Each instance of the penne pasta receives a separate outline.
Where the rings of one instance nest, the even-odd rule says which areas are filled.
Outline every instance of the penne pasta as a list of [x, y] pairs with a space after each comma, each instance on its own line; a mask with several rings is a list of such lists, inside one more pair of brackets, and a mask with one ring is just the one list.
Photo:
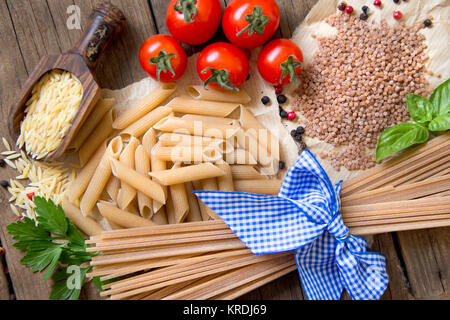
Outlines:
[[[170, 192], [171, 200], [173, 208], [173, 214], [174, 220], [172, 223], [169, 218], [169, 223], [174, 224], [178, 224], [184, 222], [189, 211], [189, 203], [184, 183], [169, 186]], [[180, 167], [180, 163], [174, 165], [173, 169], [176, 169]]]
[[206, 88], [203, 86], [191, 85], [186, 88], [187, 93], [194, 99], [211, 101], [230, 102], [244, 104], [248, 104], [251, 100], [250, 96], [242, 89], [237, 92], [225, 91], [219, 90], [212, 88]]
[[156, 131], [152, 128], [150, 128], [145, 134], [142, 139], [142, 145], [146, 152], [147, 152], [148, 156], [151, 156], [151, 152], [154, 146], [156, 145], [157, 141]]
[[[121, 180], [121, 187], [118, 194], [117, 199], [117, 203], [120, 209], [125, 210], [127, 209], [133, 199], [136, 197], [137, 193], [136, 189], [131, 186], [125, 182]], [[132, 136], [128, 144], [123, 151], [119, 158], [119, 161], [131, 169], [135, 169], [135, 153], [136, 149], [140, 144], [139, 140]]]
[[[143, 175], [147, 175], [150, 171], [151, 166], [150, 165], [150, 157], [147, 153], [142, 145], [136, 149], [135, 156], [135, 166], [137, 172]], [[139, 191], [137, 193], [137, 197], [140, 215], [145, 218], [151, 218], [153, 215], [153, 200], [143, 193]]]
[[268, 176], [262, 174], [257, 166], [241, 165], [231, 165], [231, 169], [233, 178], [235, 180], [267, 180]]
[[100, 99], [96, 105], [93, 110], [89, 115], [86, 120], [73, 139], [69, 147], [67, 152], [75, 152], [79, 150], [82, 145], [89, 136], [98, 125], [107, 112], [111, 110], [116, 101], [115, 99]]
[[89, 236], [94, 236], [99, 235], [105, 230], [93, 219], [89, 217], [84, 217], [78, 207], [74, 206], [65, 196], [62, 201], [62, 207], [66, 216], [84, 233]]
[[222, 161], [221, 163], [216, 164], [216, 166], [225, 172], [225, 175], [217, 178], [218, 190], [221, 191], [226, 191], [230, 192], [234, 191], [234, 185], [232, 173], [230, 165]]
[[152, 220], [155, 224], [160, 225], [167, 225], [168, 223], [167, 215], [166, 214], [165, 207], [163, 206], [153, 215]]
[[[208, 221], [212, 219], [209, 213], [207, 212], [210, 210], [197, 196], [197, 199], [201, 215], [202, 221]], [[191, 182], [193, 183], [194, 190], [201, 190], [203, 189], [201, 181], [195, 181]]]
[[[219, 190], [216, 178], [210, 178], [201, 181], [202, 190], [213, 191], [217, 191]], [[216, 220], [220, 220], [220, 217], [215, 214], [210, 208], [206, 207], [206, 212], [211, 219]]]
[[121, 135], [127, 137], [133, 136], [138, 138], [145, 134], [152, 126], [165, 117], [172, 113], [172, 108], [164, 106], [163, 107], [159, 107], [150, 112], [146, 115], [130, 125], [121, 132]]
[[164, 132], [175, 133], [188, 134], [198, 136], [211, 137], [215, 138], [228, 139], [234, 136], [238, 131], [240, 127], [236, 125], [229, 125], [212, 123], [192, 120], [184, 119], [176, 117], [167, 117], [158, 122], [154, 127], [157, 130]]
[[265, 147], [261, 145], [255, 137], [247, 132], [245, 132], [241, 128], [236, 135], [237, 142], [240, 147], [248, 152], [252, 157], [254, 159], [263, 167], [273, 167], [274, 165], [273, 159]]
[[258, 162], [247, 150], [240, 148], [227, 153], [224, 155], [224, 159], [228, 164], [233, 165], [256, 165]]
[[69, 202], [75, 203], [82, 195], [88, 186], [90, 181], [96, 170], [106, 150], [106, 143], [104, 143], [96, 152], [94, 155], [78, 174], [75, 180], [72, 182], [68, 192]]
[[180, 118], [188, 120], [206, 122], [210, 123], [214, 123], [222, 125], [234, 125], [236, 124], [236, 120], [228, 118], [215, 117], [211, 116], [197, 115], [187, 114], [185, 115]]
[[98, 126], [94, 130], [91, 134], [86, 140], [80, 149], [79, 154], [80, 165], [83, 167], [106, 139], [107, 139], [113, 130], [112, 128], [113, 116], [113, 110], [110, 110], [101, 120]]
[[133, 214], [129, 212], [124, 211], [108, 203], [99, 202], [97, 206], [102, 216], [109, 221], [122, 227], [129, 228], [144, 227], [149, 226], [153, 226], [157, 225], [153, 222]]
[[274, 195], [278, 195], [280, 189], [282, 185], [282, 180], [238, 180], [234, 181], [234, 185], [237, 192], [243, 192], [259, 194]]
[[209, 147], [207, 146], [219, 147], [226, 142], [225, 140], [217, 138], [205, 137], [174, 133], [164, 133], [159, 136], [158, 141], [162, 147], [181, 146], [198, 146]]
[[113, 200], [116, 204], [118, 200], [118, 195], [120, 188], [120, 184], [121, 186], [120, 180], [113, 176], [112, 176], [107, 184], [106, 189], [107, 194], [110, 196], [111, 200]]
[[[151, 166], [152, 172], [167, 170], [167, 166], [166, 161], [162, 160], [159, 159], [152, 155], [150, 156], [151, 162]], [[153, 212], [155, 213], [159, 211], [163, 205], [163, 204], [156, 201], [153, 201]], [[167, 193], [167, 187], [165, 186], [163, 186], [163, 190]]]
[[188, 162], [192, 163], [211, 162], [215, 162], [222, 158], [221, 150], [217, 148], [197, 146], [185, 146], [163, 147], [158, 144], [152, 149], [152, 155], [158, 159], [163, 161], [174, 162]]
[[220, 169], [216, 166], [210, 163], [204, 163], [202, 164], [189, 166], [170, 170], [158, 171], [154, 171], [149, 174], [162, 184], [166, 186], [179, 184], [191, 181], [201, 180], [211, 178], [222, 176], [226, 173]]
[[118, 159], [123, 148], [123, 143], [121, 137], [115, 137], [109, 144], [88, 186], [86, 191], [83, 196], [80, 203], [80, 208], [82, 213], [86, 218], [95, 206], [96, 202], [98, 201], [111, 175], [111, 168], [109, 158]]
[[167, 201], [165, 206], [165, 210], [168, 222], [168, 224], [176, 224], [175, 211], [172, 199], [170, 193], [170, 189]]
[[223, 118], [228, 116], [234, 111], [239, 108], [239, 103], [228, 103], [211, 101], [207, 101], [197, 100], [189, 98], [183, 97], [176, 97], [170, 101], [167, 105], [171, 107], [175, 113], [200, 115], [217, 117], [221, 117]]
[[157, 107], [172, 94], [173, 94], [178, 86], [174, 83], [164, 83], [149, 94], [134, 104], [133, 107], [127, 109], [122, 113], [118, 115], [113, 124], [113, 129], [124, 129], [140, 119], [145, 115], [150, 112]]
[[185, 185], [186, 192], [189, 204], [189, 210], [188, 214], [186, 218], [186, 222], [194, 222], [203, 221], [199, 205], [197, 199], [193, 193], [193, 186], [192, 182], [186, 182]]
[[162, 187], [158, 183], [154, 182], [148, 177], [128, 167], [124, 164], [120, 162], [113, 158], [110, 158], [111, 168], [113, 175], [123, 182], [127, 183], [138, 191], [143, 193], [153, 199], [161, 203], [166, 204], [166, 195]]

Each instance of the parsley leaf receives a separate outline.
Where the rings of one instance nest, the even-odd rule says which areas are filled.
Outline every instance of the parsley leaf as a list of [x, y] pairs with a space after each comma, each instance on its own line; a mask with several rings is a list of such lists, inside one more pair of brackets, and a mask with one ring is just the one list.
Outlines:
[[33, 201], [36, 205], [37, 220], [39, 225], [40, 225], [48, 231], [54, 234], [63, 236], [67, 234], [68, 228], [68, 224], [67, 219], [61, 206], [56, 206], [51, 199], [48, 201], [43, 198], [39, 197], [34, 197]]
[[54, 273], [52, 278], [54, 282], [50, 296], [50, 300], [77, 300], [81, 292], [81, 288], [84, 281], [87, 273], [90, 269], [90, 267], [70, 270], [68, 267], [63, 267]]
[[33, 241], [29, 246], [25, 255], [21, 261], [21, 263], [31, 268], [32, 272], [40, 272], [48, 267], [47, 271], [44, 277], [44, 280], [48, 279], [51, 275], [54, 270], [59, 259], [63, 249], [67, 244], [65, 243], [61, 244], [45, 241]]
[[6, 229], [8, 230], [9, 234], [13, 236], [13, 240], [18, 241], [13, 245], [18, 249], [23, 251], [27, 250], [28, 246], [34, 241], [40, 240], [45, 241], [51, 241], [51, 235], [40, 225], [36, 226], [36, 222], [33, 220], [28, 218], [24, 218], [23, 222], [20, 221], [16, 223], [7, 226]]

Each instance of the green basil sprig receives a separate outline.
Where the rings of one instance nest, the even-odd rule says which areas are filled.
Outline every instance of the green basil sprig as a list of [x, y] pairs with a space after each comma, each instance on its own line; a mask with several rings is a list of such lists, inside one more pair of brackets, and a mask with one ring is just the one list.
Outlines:
[[450, 78], [436, 88], [429, 99], [413, 94], [407, 94], [406, 100], [409, 113], [414, 122], [409, 122], [401, 123], [393, 127], [388, 128], [382, 132], [379, 138], [376, 150], [376, 160], [379, 161], [397, 152], [414, 145], [426, 142], [429, 138], [429, 131], [434, 132], [446, 131], [450, 129]]

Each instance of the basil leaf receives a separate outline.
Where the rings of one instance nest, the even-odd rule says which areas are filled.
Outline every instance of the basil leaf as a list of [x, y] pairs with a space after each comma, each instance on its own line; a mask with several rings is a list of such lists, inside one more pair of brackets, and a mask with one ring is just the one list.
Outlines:
[[441, 115], [437, 117], [431, 121], [428, 127], [429, 129], [430, 130], [434, 132], [439, 131], [443, 131], [450, 130], [450, 113], [446, 113], [448, 114]]
[[416, 122], [422, 124], [426, 124], [433, 120], [434, 117], [438, 115], [439, 109], [434, 107], [432, 103], [427, 99], [423, 97], [413, 94], [408, 94], [406, 97], [407, 107], [412, 119]]
[[435, 89], [430, 98], [430, 100], [434, 107], [438, 111], [437, 115], [444, 115], [450, 113], [450, 78], [443, 83]]
[[401, 123], [393, 127], [384, 130], [380, 136], [376, 150], [376, 160], [379, 161], [397, 152], [407, 148], [413, 145], [426, 142], [429, 138], [429, 134], [428, 130], [424, 127], [418, 124], [412, 123]]

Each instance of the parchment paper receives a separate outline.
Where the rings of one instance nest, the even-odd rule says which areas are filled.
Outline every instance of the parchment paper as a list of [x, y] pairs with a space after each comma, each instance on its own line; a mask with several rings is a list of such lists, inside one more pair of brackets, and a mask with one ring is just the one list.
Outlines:
[[[409, 25], [422, 22], [427, 18], [433, 18], [433, 27], [421, 30], [426, 35], [428, 48], [427, 52], [430, 58], [426, 63], [426, 67], [433, 72], [434, 76], [427, 76], [428, 81], [433, 88], [450, 76], [450, 0], [411, 0], [397, 5], [391, 1], [383, 1], [383, 7], [379, 9], [370, 4], [370, 16], [368, 22], [373, 20], [377, 23], [383, 17], [391, 26], [400, 23], [392, 17], [393, 10], [401, 10], [403, 14], [402, 22]], [[243, 87], [253, 99], [247, 106], [255, 115], [261, 123], [267, 127], [280, 141], [281, 159], [285, 161], [288, 167], [292, 166], [298, 158], [298, 147], [290, 135], [290, 131], [299, 125], [295, 122], [285, 121], [281, 122], [279, 115], [278, 105], [273, 87], [260, 77], [256, 66], [257, 57], [261, 49], [259, 48], [252, 51], [250, 65], [251, 65], [250, 78]], [[312, 63], [314, 55], [317, 49], [317, 40], [310, 36], [314, 33], [318, 36], [325, 36], [333, 34], [337, 31], [322, 20], [337, 12], [338, 0], [321, 0], [313, 8], [302, 24], [295, 30], [292, 40], [296, 42], [303, 51], [306, 65]], [[103, 90], [103, 97], [115, 97], [119, 103], [116, 107], [119, 111], [131, 105], [133, 101], [140, 98], [149, 93], [159, 84], [150, 77], [120, 90]], [[360, 171], [349, 171], [343, 167], [339, 173], [333, 169], [329, 163], [318, 156], [321, 151], [332, 150], [332, 146], [318, 140], [305, 137], [305, 141], [309, 149], [317, 156], [333, 183], [350, 178], [360, 173]], [[189, 58], [188, 72], [177, 82], [178, 86], [177, 92], [172, 96], [186, 95], [184, 88], [191, 84], [201, 84], [196, 71], [197, 54]], [[355, 0], [346, 0], [347, 4], [352, 5], [355, 10], [354, 14], [360, 14], [362, 5], [366, 2]], [[296, 89], [292, 85], [284, 89], [289, 98], [288, 103], [283, 106], [287, 112], [291, 110], [290, 103], [293, 99], [289, 95]], [[264, 106], [260, 100], [263, 95], [269, 96], [272, 102], [270, 106]]]

